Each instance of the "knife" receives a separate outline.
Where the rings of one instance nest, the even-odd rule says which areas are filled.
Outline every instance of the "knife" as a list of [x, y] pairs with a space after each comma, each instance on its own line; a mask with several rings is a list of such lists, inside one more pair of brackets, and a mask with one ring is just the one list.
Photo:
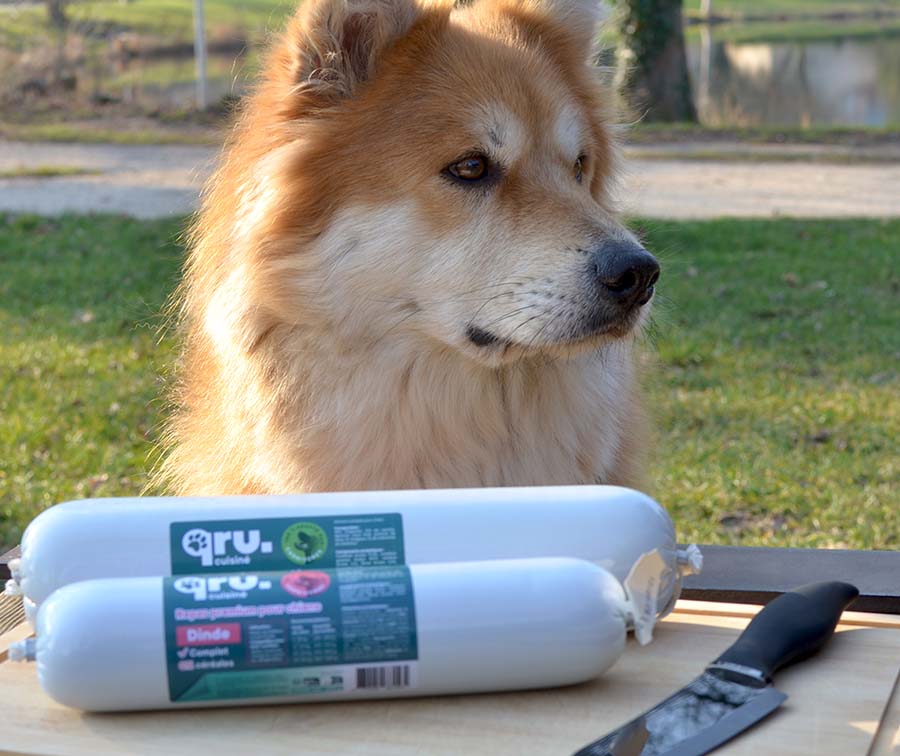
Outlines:
[[773, 712], [788, 698], [773, 687], [772, 676], [778, 669], [817, 652], [832, 635], [844, 609], [860, 593], [855, 586], [841, 582], [824, 582], [805, 586], [783, 594], [770, 602], [757, 614], [737, 640], [694, 681], [639, 717], [578, 751], [574, 756], [701, 756], [713, 750]]

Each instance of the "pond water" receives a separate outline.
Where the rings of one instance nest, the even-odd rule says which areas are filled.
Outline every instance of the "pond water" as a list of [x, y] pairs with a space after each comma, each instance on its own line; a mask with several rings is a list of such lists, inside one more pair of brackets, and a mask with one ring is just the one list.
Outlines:
[[688, 55], [695, 100], [701, 121], [707, 125], [738, 126], [772, 125], [777, 126], [880, 126], [900, 124], [900, 31], [873, 36], [837, 38], [825, 41], [765, 42], [742, 43], [717, 41], [707, 30], [702, 30], [699, 39], [689, 38]]

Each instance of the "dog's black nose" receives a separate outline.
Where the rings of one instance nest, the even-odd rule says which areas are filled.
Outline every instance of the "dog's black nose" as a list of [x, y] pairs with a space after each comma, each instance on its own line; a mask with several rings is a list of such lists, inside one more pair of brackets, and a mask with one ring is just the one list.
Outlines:
[[626, 307], [646, 304], [653, 295], [654, 286], [659, 277], [660, 268], [656, 259], [640, 245], [630, 241], [607, 241], [597, 246], [592, 252], [591, 259], [594, 274], [604, 296]]

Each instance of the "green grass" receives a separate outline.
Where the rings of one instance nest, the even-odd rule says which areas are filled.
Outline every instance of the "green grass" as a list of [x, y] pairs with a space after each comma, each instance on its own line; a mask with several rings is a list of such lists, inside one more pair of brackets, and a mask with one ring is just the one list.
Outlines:
[[157, 128], [121, 129], [111, 128], [102, 124], [50, 123], [13, 124], [0, 122], [0, 138], [19, 141], [105, 143], [133, 145], [158, 144], [219, 144], [221, 139], [214, 130], [187, 128]]
[[787, 162], [847, 165], [900, 163], [900, 154], [896, 153], [887, 154], [840, 152], [797, 152], [774, 149], [754, 150], [733, 150], [699, 149], [679, 154], [676, 150], [666, 149], [655, 150], [651, 149], [636, 150], [626, 147], [624, 151], [625, 157], [644, 160], [685, 160], [701, 162], [783, 163]]
[[683, 122], [662, 124], [645, 122], [631, 125], [624, 134], [629, 143], [639, 144], [690, 141], [713, 143], [717, 141], [744, 142], [759, 144], [818, 144], [859, 145], [900, 144], [900, 130], [897, 126], [873, 127], [820, 126], [800, 127], [766, 125], [745, 127], [739, 126], [715, 127]]
[[[125, 4], [117, 0], [81, 0], [69, 4], [67, 14], [71, 24], [84, 29], [93, 28], [100, 33], [110, 29], [160, 36], [170, 42], [190, 40], [193, 34], [193, 3], [182, 0], [132, 0]], [[268, 31], [280, 28], [286, 15], [297, 6], [293, 0], [204, 0], [204, 10], [207, 33], [210, 39], [232, 35], [236, 32], [260, 40]], [[13, 48], [30, 44], [34, 37], [53, 33], [48, 24], [44, 4], [38, 3], [0, 10], [0, 43]]]
[[30, 216], [0, 217], [0, 478], [0, 546], [15, 544], [24, 525], [43, 508], [67, 498], [110, 495], [137, 495], [143, 487], [155, 427], [159, 418], [159, 375], [165, 372], [173, 357], [170, 342], [158, 343], [158, 312], [176, 279], [182, 253], [174, 240], [181, 224], [176, 221], [139, 222], [112, 217], [45, 219]]
[[35, 178], [45, 178], [71, 176], [94, 175], [99, 174], [98, 170], [85, 168], [77, 166], [49, 165], [40, 165], [42, 166], [30, 167], [23, 166], [10, 169], [0, 169], [0, 179]]
[[[727, 19], [729, 23], [717, 23], [712, 27], [714, 40], [745, 43], [767, 43], [784, 42], [795, 43], [832, 40], [836, 39], [877, 37], [900, 32], [900, 0], [779, 0], [712, 0], [713, 16], [720, 20]], [[701, 0], [685, 0], [684, 7], [685, 17], [689, 20], [702, 18], [699, 12]], [[700, 34], [701, 25], [690, 25], [687, 29], [688, 39], [693, 40]]]
[[[896, 302], [900, 281], [894, 263], [900, 256], [900, 221], [721, 221], [705, 222], [640, 222], [648, 244], [662, 259], [664, 271], [650, 339], [657, 354], [649, 393], [659, 428], [653, 493], [674, 513], [682, 538], [705, 542], [873, 548], [896, 547], [900, 540], [900, 458], [895, 432], [900, 423]], [[25, 524], [44, 507], [72, 497], [137, 495], [144, 486], [160, 417], [160, 376], [170, 371], [175, 345], [157, 336], [158, 312], [177, 278], [181, 252], [175, 240], [181, 224], [177, 220], [141, 222], [110, 217], [48, 219], [0, 216], [0, 521], [0, 546], [15, 544]]]
[[900, 276], [894, 264], [900, 254], [900, 221], [718, 221], [702, 222], [646, 222], [647, 242], [664, 260], [655, 340], [659, 362], [652, 397], [660, 430], [654, 492], [672, 511], [683, 537], [704, 542], [895, 549], [900, 542], [900, 474], [897, 313]]
[[[900, 0], [712, 0], [713, 13], [718, 16], [735, 17], [760, 16], [769, 14], [788, 15], [816, 15], [840, 13], [854, 14], [864, 14], [876, 11], [900, 11]], [[699, 14], [702, 0], [684, 0], [684, 12], [689, 15]]]
[[[879, 38], [892, 39], [900, 32], [900, 9], [897, 14], [885, 19], [872, 19], [862, 18], [838, 21], [829, 20], [795, 21], [760, 21], [716, 24], [713, 28], [713, 40], [717, 42], [727, 42], [747, 44], [758, 43], [786, 43], [795, 44], [838, 40]], [[697, 41], [701, 28], [698, 24], [686, 28], [688, 42]]]
[[[104, 86], [113, 91], [119, 91], [125, 87], [135, 85], [143, 87], [169, 87], [179, 84], [194, 84], [196, 76], [196, 65], [192, 56], [176, 59], [163, 59], [155, 61], [148, 61], [140, 66], [131, 68], [106, 80]], [[232, 82], [235, 78], [250, 79], [256, 74], [260, 62], [257, 48], [247, 52], [237, 61], [235, 54], [214, 54], [207, 57], [207, 77], [210, 82], [219, 81]]]

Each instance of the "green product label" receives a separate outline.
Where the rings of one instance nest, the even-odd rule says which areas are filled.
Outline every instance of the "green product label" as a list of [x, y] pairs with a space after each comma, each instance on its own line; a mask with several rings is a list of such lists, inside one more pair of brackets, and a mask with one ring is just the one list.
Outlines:
[[401, 565], [405, 563], [402, 517], [398, 514], [368, 514], [343, 516], [274, 518], [171, 523], [170, 528], [170, 549], [173, 575], [189, 574], [292, 569], [298, 567], [333, 568]]
[[179, 702], [271, 697], [292, 697], [336, 692], [415, 688], [418, 652], [414, 600], [409, 569], [404, 566], [301, 570], [220, 575], [196, 575], [165, 578], [163, 587], [167, 666], [170, 700]]

